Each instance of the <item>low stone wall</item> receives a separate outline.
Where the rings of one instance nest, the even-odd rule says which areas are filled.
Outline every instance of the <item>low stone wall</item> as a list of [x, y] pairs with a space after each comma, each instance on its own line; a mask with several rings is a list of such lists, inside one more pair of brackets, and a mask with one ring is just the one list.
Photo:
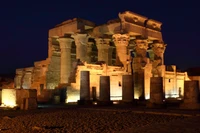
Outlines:
[[17, 97], [16, 102], [18, 106], [22, 106], [20, 105], [24, 103], [24, 99], [30, 98], [34, 98], [37, 99], [37, 90], [35, 89], [16, 89], [16, 99]]
[[3, 106], [14, 107], [16, 106], [16, 89], [2, 89], [2, 104]]
[[52, 89], [46, 89], [41, 91], [41, 96], [40, 94], [37, 98], [37, 101], [40, 103], [48, 103], [52, 102], [54, 93], [54, 90]]

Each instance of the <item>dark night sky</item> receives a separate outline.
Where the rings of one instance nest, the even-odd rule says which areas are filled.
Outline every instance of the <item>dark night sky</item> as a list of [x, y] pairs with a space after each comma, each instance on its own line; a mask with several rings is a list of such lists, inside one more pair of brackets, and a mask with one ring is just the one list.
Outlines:
[[47, 56], [48, 34], [48, 30], [58, 24], [68, 19], [77, 17], [87, 19], [96, 23], [97, 24], [102, 24], [107, 22], [107, 21], [118, 17], [118, 13], [128, 10], [159, 21], [163, 22], [162, 28], [163, 38], [166, 44], [168, 44], [165, 54], [165, 64], [175, 64], [180, 68], [200, 66], [200, 45], [199, 41], [200, 35], [200, 10], [198, 0], [172, 0], [120, 0], [67, 0], [48, 0], [50, 1], [42, 0], [34, 0], [34, 2], [30, 0], [9, 1], [9, 0], [2, 2], [1, 0], [0, 7], [0, 60], [0, 73], [5, 73], [14, 72], [16, 68], [33, 66], [33, 62], [45, 59]]

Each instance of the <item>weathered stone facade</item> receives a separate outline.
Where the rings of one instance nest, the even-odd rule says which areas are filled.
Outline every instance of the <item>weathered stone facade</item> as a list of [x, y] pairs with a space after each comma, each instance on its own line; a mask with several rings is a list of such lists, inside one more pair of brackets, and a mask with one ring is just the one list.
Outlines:
[[164, 64], [164, 54], [166, 46], [162, 38], [161, 27], [162, 23], [137, 14], [129, 11], [120, 13], [118, 19], [108, 21], [106, 24], [97, 26], [93, 22], [77, 18], [66, 21], [49, 30], [48, 57], [45, 61], [35, 62], [34, 67], [21, 69], [16, 70], [15, 84], [16, 88], [22, 88], [26, 89], [31, 88], [37, 89], [38, 94], [39, 96], [42, 89], [53, 89], [58, 88], [64, 85], [67, 86], [67, 101], [71, 102], [79, 100], [80, 96], [80, 71], [89, 71], [90, 75], [90, 95], [98, 99], [100, 94], [100, 76], [110, 76], [110, 96], [111, 100], [122, 100], [122, 75], [133, 75], [134, 79], [134, 99], [149, 99], [150, 93], [150, 77], [163, 77], [163, 89], [166, 97], [178, 97], [184, 94], [184, 81], [188, 80], [187, 73], [180, 72], [176, 72], [176, 67], [174, 66], [169, 70]]

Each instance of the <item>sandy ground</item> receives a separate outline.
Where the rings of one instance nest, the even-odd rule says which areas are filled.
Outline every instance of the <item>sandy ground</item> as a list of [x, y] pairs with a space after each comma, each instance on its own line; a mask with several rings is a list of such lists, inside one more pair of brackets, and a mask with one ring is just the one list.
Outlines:
[[162, 133], [196, 133], [200, 133], [200, 116], [193, 116], [194, 114], [199, 115], [200, 113], [199, 111], [193, 112], [189, 111], [169, 110], [150, 110], [138, 108], [128, 107], [121, 108], [115, 107], [97, 107], [91, 106], [89, 107], [83, 106], [58, 107], [54, 108], [46, 108], [28, 111], [14, 110], [0, 110], [0, 132], [5, 133]]

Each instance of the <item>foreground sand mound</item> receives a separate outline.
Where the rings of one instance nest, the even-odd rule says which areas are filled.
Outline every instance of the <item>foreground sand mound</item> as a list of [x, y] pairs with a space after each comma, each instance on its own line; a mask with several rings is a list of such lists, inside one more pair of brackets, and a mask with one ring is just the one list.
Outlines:
[[166, 123], [177, 120], [183, 120], [187, 118], [180, 116], [159, 115], [153, 114], [149, 114], [135, 113], [131, 110], [124, 111], [122, 110], [108, 110], [88, 108], [67, 108], [61, 109], [41, 109], [30, 111], [19, 111], [21, 110], [13, 111], [6, 111], [0, 110], [0, 129], [6, 133], [32, 133], [36, 132], [47, 133], [53, 132], [64, 133], [80, 133], [84, 132], [89, 133], [96, 133], [101, 132], [99, 133], [116, 132], [126, 130], [130, 128], [135, 129], [149, 125], [157, 123]]

